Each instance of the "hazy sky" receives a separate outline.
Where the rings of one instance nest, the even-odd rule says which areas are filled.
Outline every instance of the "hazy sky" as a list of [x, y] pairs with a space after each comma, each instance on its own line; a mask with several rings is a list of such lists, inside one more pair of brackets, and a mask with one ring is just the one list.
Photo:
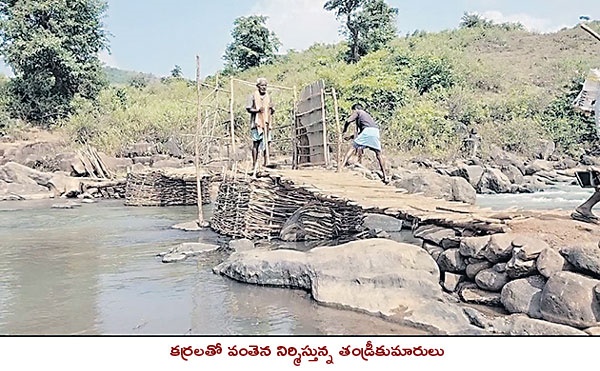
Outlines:
[[[101, 53], [102, 60], [109, 65], [123, 69], [152, 73], [159, 76], [166, 76], [175, 65], [180, 65], [186, 77], [193, 78], [195, 74], [195, 54], [201, 55], [203, 75], [212, 74], [222, 67], [222, 56], [226, 46], [231, 42], [231, 31], [234, 18], [260, 13], [269, 17], [268, 26], [277, 34], [283, 45], [280, 52], [290, 49], [303, 50], [316, 42], [333, 43], [341, 40], [339, 33], [340, 24], [332, 13], [323, 10], [324, 0], [117, 0], [108, 0], [109, 10], [104, 22], [106, 28], [112, 35], [110, 39], [110, 53]], [[580, 15], [587, 15], [594, 19], [600, 19], [600, 0], [464, 0], [452, 1], [416, 0], [412, 1], [388, 0], [388, 4], [399, 9], [398, 24], [399, 34], [403, 35], [417, 29], [431, 31], [456, 28], [464, 12], [474, 12], [498, 22], [519, 21], [532, 31], [549, 32], [576, 25]]]

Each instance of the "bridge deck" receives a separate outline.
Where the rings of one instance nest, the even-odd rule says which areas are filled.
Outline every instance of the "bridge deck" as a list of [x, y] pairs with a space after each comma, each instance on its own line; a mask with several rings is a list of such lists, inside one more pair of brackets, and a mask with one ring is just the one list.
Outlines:
[[420, 194], [410, 194], [378, 181], [367, 179], [361, 175], [350, 171], [337, 172], [330, 170], [312, 168], [300, 170], [283, 169], [271, 170], [271, 175], [277, 175], [291, 182], [296, 186], [306, 188], [320, 195], [337, 197], [355, 202], [367, 211], [383, 213], [407, 220], [450, 227], [467, 228], [489, 233], [508, 232], [526, 233], [540, 237], [552, 245], [559, 247], [565, 244], [595, 242], [600, 241], [600, 226], [576, 221], [569, 218], [570, 211], [558, 210], [539, 211], [517, 210], [497, 211], [472, 205], [427, 197]]

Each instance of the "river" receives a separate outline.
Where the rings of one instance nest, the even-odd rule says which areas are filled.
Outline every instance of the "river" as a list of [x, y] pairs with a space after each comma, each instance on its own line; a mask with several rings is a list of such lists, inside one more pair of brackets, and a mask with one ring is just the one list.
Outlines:
[[[163, 264], [156, 255], [181, 242], [225, 243], [224, 239], [211, 231], [187, 232], [171, 229], [174, 224], [194, 220], [196, 207], [125, 207], [121, 201], [102, 201], [70, 209], [57, 209], [50, 207], [65, 200], [43, 200], [39, 201], [12, 201], [0, 203], [0, 330], [0, 334], [172, 334], [235, 335], [418, 334], [422, 332], [358, 313], [318, 305], [303, 291], [264, 287], [242, 284], [212, 273], [212, 268], [226, 257], [219, 252], [201, 258], [173, 264]], [[498, 209], [517, 207], [535, 209], [572, 209], [590, 195], [590, 191], [570, 186], [561, 186], [543, 193], [515, 195], [478, 195], [479, 205]], [[210, 217], [210, 206], [204, 211]]]
[[196, 260], [164, 265], [156, 255], [181, 242], [222, 242], [220, 237], [209, 230], [201, 232], [184, 232], [170, 228], [175, 224], [194, 220], [196, 207], [125, 207], [121, 201], [103, 201], [70, 209], [57, 209], [50, 207], [65, 200], [0, 202], [0, 334], [170, 334], [237, 335], [417, 334], [421, 332], [362, 314], [317, 305], [307, 292], [242, 284], [212, 273], [212, 268], [225, 258], [217, 252]]

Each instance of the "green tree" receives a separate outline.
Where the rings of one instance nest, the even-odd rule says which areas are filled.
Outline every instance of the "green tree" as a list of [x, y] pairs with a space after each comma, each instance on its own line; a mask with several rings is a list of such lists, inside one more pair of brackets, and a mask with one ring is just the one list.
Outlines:
[[72, 113], [72, 101], [77, 96], [87, 99], [95, 99], [106, 80], [97, 54], [108, 47], [107, 33], [103, 27], [102, 19], [107, 9], [107, 3], [102, 0], [38, 0], [34, 1], [14, 0], [0, 0], [0, 53], [12, 68], [15, 76], [10, 82], [10, 92], [12, 97], [11, 108], [12, 115], [45, 125], [53, 122]]
[[479, 27], [488, 28], [494, 25], [492, 21], [484, 18], [476, 13], [472, 13], [464, 12], [459, 25], [460, 28], [472, 28]]
[[184, 75], [182, 73], [182, 69], [179, 65], [175, 65], [173, 69], [172, 69], [170, 73], [172, 78], [180, 78]]
[[370, 52], [379, 50], [383, 47], [396, 36], [397, 31], [395, 23], [398, 12], [398, 8], [393, 8], [386, 4], [384, 0], [328, 0], [324, 5], [324, 9], [330, 11], [334, 11], [338, 19], [345, 21], [343, 33], [347, 38], [349, 47], [347, 58], [348, 62], [356, 62], [363, 56]]
[[228, 45], [223, 58], [226, 62], [226, 70], [245, 70], [249, 68], [271, 63], [275, 59], [275, 54], [278, 50], [281, 44], [275, 33], [269, 30], [265, 25], [267, 16], [258, 16], [239, 17], [234, 22], [234, 27], [232, 31], [233, 42]]

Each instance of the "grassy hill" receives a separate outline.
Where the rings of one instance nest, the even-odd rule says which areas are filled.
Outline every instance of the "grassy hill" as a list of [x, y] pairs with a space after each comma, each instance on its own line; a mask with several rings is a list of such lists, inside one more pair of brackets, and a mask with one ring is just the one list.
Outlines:
[[160, 80], [159, 78], [151, 74], [133, 71], [124, 70], [112, 67], [106, 66], [103, 69], [106, 75], [109, 84], [118, 85], [124, 85], [129, 83], [136, 79], [140, 79], [145, 80], [149, 82], [155, 82]]
[[[234, 77], [252, 82], [259, 76], [265, 76], [272, 84], [299, 88], [321, 78], [338, 92], [342, 117], [346, 114], [354, 101], [363, 102], [380, 122], [386, 151], [426, 155], [439, 158], [453, 157], [460, 149], [464, 133], [471, 127], [477, 128], [483, 138], [482, 148], [484, 152], [495, 146], [528, 155], [541, 139], [555, 140], [560, 151], [576, 156], [591, 148], [595, 137], [592, 120], [573, 111], [570, 105], [590, 68], [600, 67], [600, 43], [579, 28], [564, 29], [556, 33], [540, 34], [495, 26], [451, 30], [435, 33], [416, 32], [412, 35], [394, 40], [388, 48], [369, 54], [356, 64], [345, 64], [342, 57], [344, 45], [315, 45], [303, 52], [292, 52], [280, 57], [276, 63], [245, 71]], [[193, 132], [196, 118], [196, 93], [194, 84], [183, 80], [154, 81], [146, 86], [113, 86], [102, 93], [99, 106], [85, 106], [64, 127], [77, 140], [87, 140], [107, 150], [115, 150], [131, 142], [143, 139], [163, 141], [171, 137], [184, 138], [185, 134]], [[247, 115], [244, 110], [245, 99], [253, 87], [235, 84], [235, 122], [242, 140], [247, 133]], [[228, 97], [221, 92], [217, 101], [225, 109], [216, 116], [205, 115], [211, 136], [225, 134], [227, 119]], [[282, 124], [291, 120], [292, 96], [290, 91], [271, 90], [278, 107], [277, 120]], [[329, 124], [334, 131], [332, 104], [328, 100]], [[220, 77], [219, 87], [229, 89], [229, 77]], [[208, 86], [216, 84], [216, 75], [205, 79]], [[590, 23], [592, 29], [600, 30], [600, 23]], [[276, 136], [285, 139], [287, 132], [276, 132]], [[290, 142], [282, 140], [282, 150]]]

